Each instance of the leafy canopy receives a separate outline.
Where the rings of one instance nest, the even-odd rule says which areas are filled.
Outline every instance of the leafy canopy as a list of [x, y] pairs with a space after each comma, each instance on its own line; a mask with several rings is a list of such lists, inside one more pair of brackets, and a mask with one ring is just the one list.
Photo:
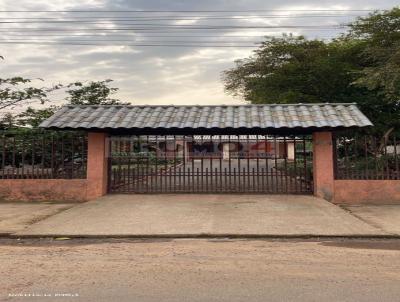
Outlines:
[[236, 61], [235, 67], [224, 72], [223, 77], [226, 91], [231, 94], [242, 97], [252, 103], [293, 103], [340, 102], [356, 102], [360, 108], [374, 123], [378, 131], [385, 131], [388, 127], [400, 127], [400, 90], [399, 86], [400, 72], [400, 11], [397, 7], [390, 11], [376, 12], [364, 18], [359, 18], [352, 25], [349, 33], [327, 42], [316, 39], [309, 40], [304, 37], [294, 37], [288, 34], [278, 38], [268, 37], [251, 57]]

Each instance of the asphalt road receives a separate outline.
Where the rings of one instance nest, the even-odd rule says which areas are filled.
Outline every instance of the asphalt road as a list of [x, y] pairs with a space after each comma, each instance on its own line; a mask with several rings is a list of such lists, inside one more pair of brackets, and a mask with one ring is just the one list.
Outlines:
[[39, 240], [16, 240], [0, 239], [0, 301], [7, 301], [163, 301], [230, 301], [370, 301], [400, 301], [400, 240], [336, 240], [332, 241], [256, 240], [128, 240], [73, 240], [61, 241]]

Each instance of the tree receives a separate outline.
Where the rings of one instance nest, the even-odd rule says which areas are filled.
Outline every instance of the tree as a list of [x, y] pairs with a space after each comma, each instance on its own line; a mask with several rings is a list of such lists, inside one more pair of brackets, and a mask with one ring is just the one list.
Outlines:
[[303, 37], [295, 37], [288, 35], [277, 38], [267, 38], [251, 57], [236, 61], [236, 67], [223, 72], [223, 79], [227, 93], [241, 96], [246, 100], [252, 103], [283, 103], [348, 102], [356, 102], [360, 108], [372, 121], [375, 125], [375, 131], [384, 132], [391, 128], [400, 128], [400, 99], [399, 86], [400, 72], [399, 68], [400, 60], [400, 25], [399, 8], [388, 12], [374, 13], [365, 18], [360, 18], [352, 24], [350, 33], [328, 42], [321, 41], [316, 39], [310, 40]]
[[37, 128], [41, 122], [48, 118], [52, 115], [57, 111], [58, 107], [53, 105], [53, 106], [48, 107], [43, 109], [37, 109], [30, 107], [27, 108], [27, 110], [17, 115], [16, 116], [16, 122], [19, 126]]
[[365, 97], [366, 89], [362, 90], [348, 86], [354, 79], [352, 72], [354, 70], [353, 51], [340, 39], [329, 44], [319, 40], [308, 40], [303, 37], [295, 37], [288, 35], [279, 38], [267, 38], [253, 56], [247, 59], [236, 61], [236, 67], [225, 72], [223, 78], [227, 92], [242, 96], [248, 101], [255, 103], [288, 103], [345, 102], [354, 101], [355, 98]]
[[0, 78], [0, 110], [9, 109], [13, 109], [14, 107], [23, 105], [30, 104], [37, 102], [43, 104], [49, 100], [47, 96], [49, 92], [59, 89], [63, 86], [59, 85], [56, 85], [52, 87], [41, 87], [39, 88], [28, 85], [34, 80], [21, 77], [13, 77], [11, 78]]
[[360, 18], [351, 25], [351, 30], [348, 36], [361, 42], [363, 46], [360, 57], [361, 61], [365, 66], [360, 73], [360, 77], [354, 83], [358, 85], [370, 89], [379, 89], [386, 98], [400, 100], [400, 8], [393, 8], [392, 10], [372, 13], [368, 17]]
[[70, 87], [75, 87], [66, 91], [69, 95], [67, 98], [68, 103], [74, 105], [109, 105], [122, 104], [119, 100], [111, 98], [110, 96], [118, 91], [119, 88], [109, 87], [109, 83], [113, 81], [109, 79], [101, 81], [92, 81], [87, 84], [83, 84], [82, 82], [76, 82], [67, 86]]

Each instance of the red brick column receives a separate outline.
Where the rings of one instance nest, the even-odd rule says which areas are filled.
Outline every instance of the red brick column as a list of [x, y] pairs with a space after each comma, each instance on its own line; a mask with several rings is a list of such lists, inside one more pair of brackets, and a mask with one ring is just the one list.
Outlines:
[[107, 156], [108, 152], [108, 145], [106, 139], [108, 135], [105, 133], [88, 132], [88, 145], [87, 180], [87, 198], [88, 200], [97, 198], [106, 194], [107, 192], [108, 166]]
[[314, 196], [321, 197], [329, 201], [333, 200], [334, 194], [334, 170], [333, 153], [333, 149], [332, 132], [314, 132], [313, 135], [313, 170], [314, 192]]

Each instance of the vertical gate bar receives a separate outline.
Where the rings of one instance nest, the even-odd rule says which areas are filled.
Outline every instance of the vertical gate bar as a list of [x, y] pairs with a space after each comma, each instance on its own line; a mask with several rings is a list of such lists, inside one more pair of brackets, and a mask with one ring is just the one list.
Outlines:
[[[239, 192], [243, 192], [242, 191], [244, 187], [243, 185], [242, 187], [241, 180], [241, 174], [240, 176], [241, 170], [241, 157], [238, 151], [237, 163], [238, 169], [238, 188]], [[237, 138], [237, 148], [239, 152], [240, 140], [240, 136], [238, 133]]]
[[6, 153], [7, 144], [7, 140], [5, 135], [3, 133], [2, 142], [3, 140], [2, 149], [2, 166], [1, 164], [2, 172], [2, 177], [4, 180], [5, 176], [5, 171], [6, 161], [6, 157], [7, 151]]
[[231, 189], [236, 190], [236, 167], [234, 167], [233, 170], [233, 188], [230, 189], [233, 190]]
[[[353, 157], [351, 159], [352, 162], [358, 159], [359, 158], [358, 149], [358, 144], [357, 135], [355, 135], [353, 143], [353, 155], [352, 153]], [[352, 173], [352, 179], [360, 179], [360, 170], [359, 172], [357, 168], [352, 167], [351, 169]]]
[[343, 137], [344, 152], [345, 158], [344, 157], [345, 169], [344, 173], [345, 175], [345, 179], [349, 179], [349, 164], [348, 153], [346, 137]]
[[364, 135], [364, 148], [365, 164], [364, 177], [365, 179], [369, 179], [369, 175], [368, 171], [369, 169], [368, 152], [367, 137], [368, 136]]
[[49, 155], [50, 155], [49, 158], [51, 161], [51, 149], [50, 147], [50, 153], [48, 147], [47, 149], [48, 144], [45, 137], [43, 137], [42, 146], [42, 174], [44, 174], [44, 178], [49, 178], [50, 176], [50, 174], [48, 168], [44, 165], [46, 165], [46, 156]]
[[[111, 138], [109, 138], [108, 142], [108, 146], [109, 152], [107, 160], [108, 160], [108, 169], [107, 174], [108, 172], [107, 185], [107, 193], [113, 192], [112, 191], [112, 181], [113, 177], [112, 164], [112, 155], [113, 155], [112, 151]], [[84, 150], [82, 147], [82, 158]]]
[[[132, 173], [131, 171], [132, 178], [131, 185], [132, 183], [132, 188], [130, 192], [133, 193], [138, 193], [137, 182], [138, 176], [137, 165], [137, 161], [135, 152], [133, 152], [134, 159], [133, 164]], [[134, 144], [134, 141], [133, 142]]]
[[205, 187], [205, 191], [208, 192], [208, 176], [209, 178], [208, 171], [208, 167], [206, 167], [205, 172], [205, 178], [206, 182]]
[[65, 148], [64, 135], [62, 135], [61, 138], [61, 170], [62, 170], [64, 174], [66, 170], [65, 165]]
[[222, 183], [223, 177], [222, 165], [223, 155], [223, 145], [221, 135], [219, 135], [219, 147], [218, 151], [219, 161], [219, 177], [220, 189], [221, 191], [223, 187]]
[[145, 181], [144, 177], [145, 169], [145, 162], [144, 164], [145, 159], [144, 155], [141, 149], [142, 141], [142, 136], [137, 135], [137, 143], [136, 147], [138, 148], [139, 162], [139, 182], [138, 180], [139, 191], [140, 193], [144, 193], [145, 189]]
[[248, 187], [247, 189], [246, 187], [246, 173], [247, 175], [246, 170], [246, 169], [244, 166], [242, 172], [243, 176], [243, 192], [247, 192]]
[[117, 177], [116, 180], [118, 188], [120, 188], [121, 184], [121, 176], [122, 174], [121, 169], [122, 167], [121, 162], [122, 158], [122, 154], [121, 149], [122, 151], [121, 143], [122, 145], [122, 141], [121, 137], [117, 137], [116, 140], [117, 159], [118, 159], [117, 163], [116, 172]]
[[375, 174], [374, 179], [379, 179], [378, 165], [377, 160], [378, 157], [377, 156], [378, 149], [377, 146], [376, 138], [374, 135], [373, 139], [374, 145], [374, 156], [375, 170]]
[[277, 138], [275, 134], [274, 136], [274, 160], [275, 176], [275, 180], [274, 191], [280, 193], [280, 190], [278, 190], [279, 186], [278, 185], [279, 181], [278, 176], [278, 164], [277, 155], [278, 157], [277, 150]]
[[145, 155], [142, 149], [142, 144], [143, 138], [142, 136], [138, 136], [137, 146], [139, 154], [140, 164], [140, 179], [139, 183], [140, 187], [140, 192], [143, 193], [146, 191], [145, 186], [146, 188], [146, 183], [145, 174], [146, 170], [145, 169]]
[[164, 162], [165, 160], [164, 166], [163, 179], [165, 176], [164, 187], [165, 188], [163, 192], [167, 192], [168, 188], [168, 184], [167, 169], [167, 163], [168, 159], [167, 158], [167, 137], [168, 136], [164, 135]]
[[[86, 151], [85, 144], [85, 136], [82, 135], [81, 138], [81, 142], [82, 142], [81, 147], [81, 151], [82, 161], [81, 170], [80, 173], [82, 178], [84, 174], [85, 174], [87, 165]], [[108, 153], [107, 155], [108, 159], [110, 156]], [[111, 150], [110, 148], [109, 150]]]
[[[75, 171], [74, 170], [74, 156], [75, 150], [74, 146], [75, 142], [74, 140], [74, 136], [72, 134], [71, 139], [71, 177], [73, 177]], [[57, 147], [56, 150], [57, 152]]]
[[298, 185], [297, 168], [297, 151], [296, 153], [297, 147], [296, 137], [295, 134], [293, 139], [294, 157], [294, 168], [293, 166], [294, 174], [294, 191], [295, 193], [299, 193], [298, 190]]
[[201, 170], [200, 168], [201, 176], [201, 191], [203, 191], [204, 183], [203, 170], [204, 172], [204, 161], [203, 163], [204, 157], [203, 153], [204, 139], [202, 134], [201, 137]]
[[260, 191], [259, 172], [260, 172], [259, 159], [259, 142], [258, 133], [256, 136], [256, 149], [255, 147], [256, 153], [255, 151], [256, 157], [256, 163], [257, 179], [257, 191]]
[[[124, 182], [126, 189], [128, 192], [134, 192], [134, 183], [135, 179], [133, 175], [132, 170], [133, 170], [131, 166], [132, 165], [132, 155], [135, 156], [134, 149], [134, 140], [132, 143], [132, 139], [130, 136], [129, 141], [129, 147], [127, 150], [129, 153], [124, 161], [127, 161], [128, 176], [127, 183], [126, 180]], [[134, 165], [136, 163], [134, 162], [133, 162]]]
[[[18, 169], [17, 171], [17, 175], [15, 175], [16, 156], [16, 140], [14, 135], [13, 139], [12, 154], [12, 178], [18, 178]], [[43, 148], [44, 150], [44, 145]]]
[[[200, 192], [200, 183], [201, 182], [197, 181], [197, 192]], [[199, 179], [199, 168], [198, 167], [196, 168], [197, 174], [197, 179]]]
[[231, 162], [232, 158], [231, 153], [231, 137], [232, 136], [228, 135], [228, 147], [229, 145], [228, 152], [228, 173], [229, 173], [228, 177], [229, 181], [229, 185], [228, 186], [229, 190], [231, 190]]
[[264, 169], [262, 166], [261, 171], [262, 188], [261, 191], [264, 192], [265, 192], [265, 184], [264, 173]]
[[[211, 147], [212, 149], [209, 156], [210, 164], [210, 190], [213, 191], [213, 164], [214, 152], [215, 152], [214, 148], [213, 135], [210, 135]], [[208, 149], [207, 150], [208, 152]]]
[[390, 179], [390, 173], [389, 162], [387, 154], [387, 141], [385, 137], [384, 142], [384, 154], [386, 170], [386, 177], [383, 178], [387, 179]]
[[180, 192], [182, 191], [182, 168], [183, 167], [179, 166], [178, 173], [179, 177], [178, 180], [178, 184], [177, 191]]
[[22, 140], [22, 145], [21, 143], [22, 147], [21, 154], [22, 158], [21, 156], [21, 161], [22, 169], [20, 171], [20, 178], [25, 178], [24, 172], [25, 158], [25, 140]]
[[149, 172], [147, 176], [148, 180], [149, 189], [148, 190], [149, 192], [154, 193], [153, 188], [153, 168], [151, 165], [149, 168]]
[[126, 187], [127, 181], [126, 169], [124, 166], [122, 169], [123, 188], [123, 191], [126, 192], [127, 190], [127, 185]]
[[188, 181], [187, 180], [188, 185], [187, 190], [185, 187], [185, 192], [194, 192], [194, 181], [193, 177], [192, 173], [193, 175], [193, 170], [190, 170], [190, 167], [187, 167], [187, 171]]
[[399, 170], [398, 158], [397, 149], [397, 144], [396, 135], [393, 135], [394, 152], [395, 158], [395, 178], [393, 178], [397, 180], [400, 179]]
[[[168, 177], [169, 185], [168, 189], [169, 191], [167, 192], [172, 192], [172, 168], [169, 164], [168, 171]], [[167, 155], [168, 159], [170, 165], [170, 162], [174, 163], [172, 162], [174, 161], [170, 159], [171, 155], [169, 151]], [[167, 139], [168, 141], [168, 138]], [[168, 144], [167, 145], [168, 147]]]
[[288, 193], [288, 168], [287, 164], [288, 154], [288, 148], [287, 143], [286, 136], [283, 137], [284, 153], [284, 168], [285, 174], [284, 178], [285, 184], [285, 193]]
[[303, 148], [304, 166], [304, 191], [307, 192], [308, 181], [307, 170], [307, 160], [306, 143], [306, 139], [304, 135], [303, 138]]
[[227, 184], [227, 169], [228, 168], [224, 167], [224, 189], [220, 191], [226, 192]]
[[269, 192], [270, 185], [269, 184], [269, 166], [268, 162], [269, 158], [268, 153], [268, 136], [266, 135], [264, 135], [264, 149], [265, 165], [265, 169], [266, 175], [265, 173], [266, 181], [266, 191]]
[[[175, 192], [176, 188], [176, 166], [177, 162], [176, 155], [176, 147], [177, 149], [176, 142], [176, 137], [174, 134], [173, 139], [173, 149], [174, 147], [173, 154], [174, 157], [173, 162], [174, 167], [173, 170], [174, 173], [173, 178], [173, 192]], [[172, 174], [172, 171], [171, 172]]]
[[158, 168], [159, 154], [160, 156], [159, 150], [158, 139], [158, 135], [155, 135], [155, 188], [158, 192], [159, 188], [159, 179], [158, 172], [159, 174]]
[[247, 133], [246, 138], [246, 143], [247, 145], [246, 150], [247, 166], [247, 184], [248, 188], [247, 188], [246, 192], [250, 189], [251, 185], [250, 184], [250, 165], [249, 146], [250, 142], [249, 140], [249, 136]]
[[182, 140], [183, 152], [182, 150], [183, 156], [183, 190], [185, 190], [186, 184], [186, 174], [185, 176], [186, 168], [186, 160], [187, 152], [186, 148], [187, 144], [186, 137], [184, 134]]
[[252, 174], [253, 178], [252, 189], [253, 193], [255, 191], [257, 191], [257, 189], [255, 181], [256, 181], [255, 169], [256, 168], [252, 167]]
[[215, 181], [215, 185], [214, 188], [216, 193], [218, 193], [222, 191], [218, 189], [218, 181], [219, 179], [217, 175], [219, 174], [217, 174], [218, 172], [218, 168], [215, 167], [214, 169], [214, 173], [216, 177]]
[[[192, 142], [191, 159], [191, 163], [192, 169], [191, 167], [192, 181], [192, 191], [195, 192], [195, 185], [197, 186], [198, 179], [196, 179], [195, 174], [194, 159], [195, 154], [194, 153], [194, 148], [195, 140], [193, 135], [192, 137]], [[196, 183], [195, 181], [196, 180]]]
[[31, 173], [31, 178], [35, 178], [35, 137], [32, 137], [31, 140], [31, 166], [32, 164]]
[[145, 155], [146, 163], [145, 180], [144, 180], [146, 184], [146, 191], [147, 193], [151, 192], [150, 183], [149, 185], [151, 175], [149, 179], [150, 161], [150, 154], [149, 139], [149, 135], [146, 135], [146, 151]]

